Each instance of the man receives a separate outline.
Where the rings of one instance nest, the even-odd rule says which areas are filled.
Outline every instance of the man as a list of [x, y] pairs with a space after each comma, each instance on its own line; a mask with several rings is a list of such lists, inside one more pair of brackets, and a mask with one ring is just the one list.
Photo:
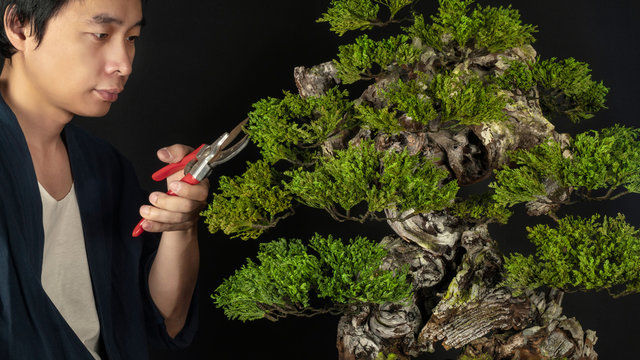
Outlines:
[[[168, 178], [168, 185], [178, 196], [155, 192], [148, 197], [149, 205], [144, 205], [131, 166], [110, 146], [69, 123], [73, 116], [103, 116], [117, 99], [131, 73], [136, 41], [143, 25], [141, 0], [2, 0], [3, 26], [0, 37], [0, 50], [5, 59], [0, 78], [0, 169], [3, 178], [0, 193], [0, 359], [147, 359], [146, 340], [169, 347], [188, 345], [195, 331], [193, 297], [199, 262], [196, 222], [208, 194], [208, 181], [193, 186], [179, 181], [181, 173]], [[179, 144], [158, 151], [158, 157], [165, 162], [179, 162], [191, 149]], [[144, 217], [145, 236], [132, 239], [131, 232], [140, 216]], [[160, 240], [149, 233], [162, 233]]]

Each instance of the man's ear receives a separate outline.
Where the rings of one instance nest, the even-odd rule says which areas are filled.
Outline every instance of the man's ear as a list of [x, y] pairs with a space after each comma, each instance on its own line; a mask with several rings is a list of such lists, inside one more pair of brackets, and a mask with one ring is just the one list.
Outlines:
[[15, 48], [19, 51], [24, 51], [26, 42], [28, 36], [28, 32], [31, 31], [29, 23], [22, 23], [18, 18], [15, 12], [15, 5], [11, 5], [5, 9], [3, 20], [5, 32], [8, 39]]

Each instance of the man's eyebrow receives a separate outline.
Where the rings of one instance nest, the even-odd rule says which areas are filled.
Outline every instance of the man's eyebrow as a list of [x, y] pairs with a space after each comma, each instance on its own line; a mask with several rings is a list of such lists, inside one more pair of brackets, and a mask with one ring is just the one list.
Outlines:
[[[120, 25], [125, 24], [123, 20], [112, 16], [108, 14], [99, 14], [92, 17], [90, 22], [97, 24], [115, 24]], [[144, 18], [142, 18], [142, 19], [133, 25], [132, 28], [138, 26], [142, 27], [144, 26], [146, 22]]]

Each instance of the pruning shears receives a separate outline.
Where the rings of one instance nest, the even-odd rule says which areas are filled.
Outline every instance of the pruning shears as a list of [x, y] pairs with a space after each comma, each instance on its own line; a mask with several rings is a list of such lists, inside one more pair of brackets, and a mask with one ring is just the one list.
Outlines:
[[[180, 181], [193, 185], [198, 184], [210, 175], [214, 167], [226, 162], [234, 157], [248, 145], [248, 136], [246, 135], [231, 147], [227, 148], [241, 132], [243, 127], [249, 119], [245, 119], [228, 133], [226, 132], [222, 135], [210, 145], [203, 144], [182, 159], [180, 162], [167, 165], [156, 172], [152, 175], [152, 179], [156, 181], [161, 181], [178, 171], [184, 169], [185, 175]], [[140, 235], [144, 232], [142, 225], [144, 219], [141, 219], [132, 232], [132, 236], [136, 237]], [[166, 193], [175, 197], [175, 193], [170, 190]]]

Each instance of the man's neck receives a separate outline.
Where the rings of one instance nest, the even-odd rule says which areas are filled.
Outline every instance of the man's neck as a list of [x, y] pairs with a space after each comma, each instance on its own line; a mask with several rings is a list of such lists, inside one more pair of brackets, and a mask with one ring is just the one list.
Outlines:
[[72, 115], [48, 104], [34, 88], [22, 68], [20, 60], [9, 63], [6, 59], [0, 78], [0, 92], [3, 98], [16, 117], [25, 137], [30, 153], [37, 179], [52, 197], [58, 200], [64, 198], [71, 187], [73, 180], [66, 146], [62, 140], [61, 133], [64, 127], [71, 119]]
[[72, 118], [72, 114], [49, 105], [32, 86], [21, 65], [20, 60], [11, 62], [6, 58], [0, 77], [0, 92], [3, 98], [15, 115], [24, 134], [31, 151], [46, 152], [60, 145], [61, 141], [60, 135], [64, 127]]

